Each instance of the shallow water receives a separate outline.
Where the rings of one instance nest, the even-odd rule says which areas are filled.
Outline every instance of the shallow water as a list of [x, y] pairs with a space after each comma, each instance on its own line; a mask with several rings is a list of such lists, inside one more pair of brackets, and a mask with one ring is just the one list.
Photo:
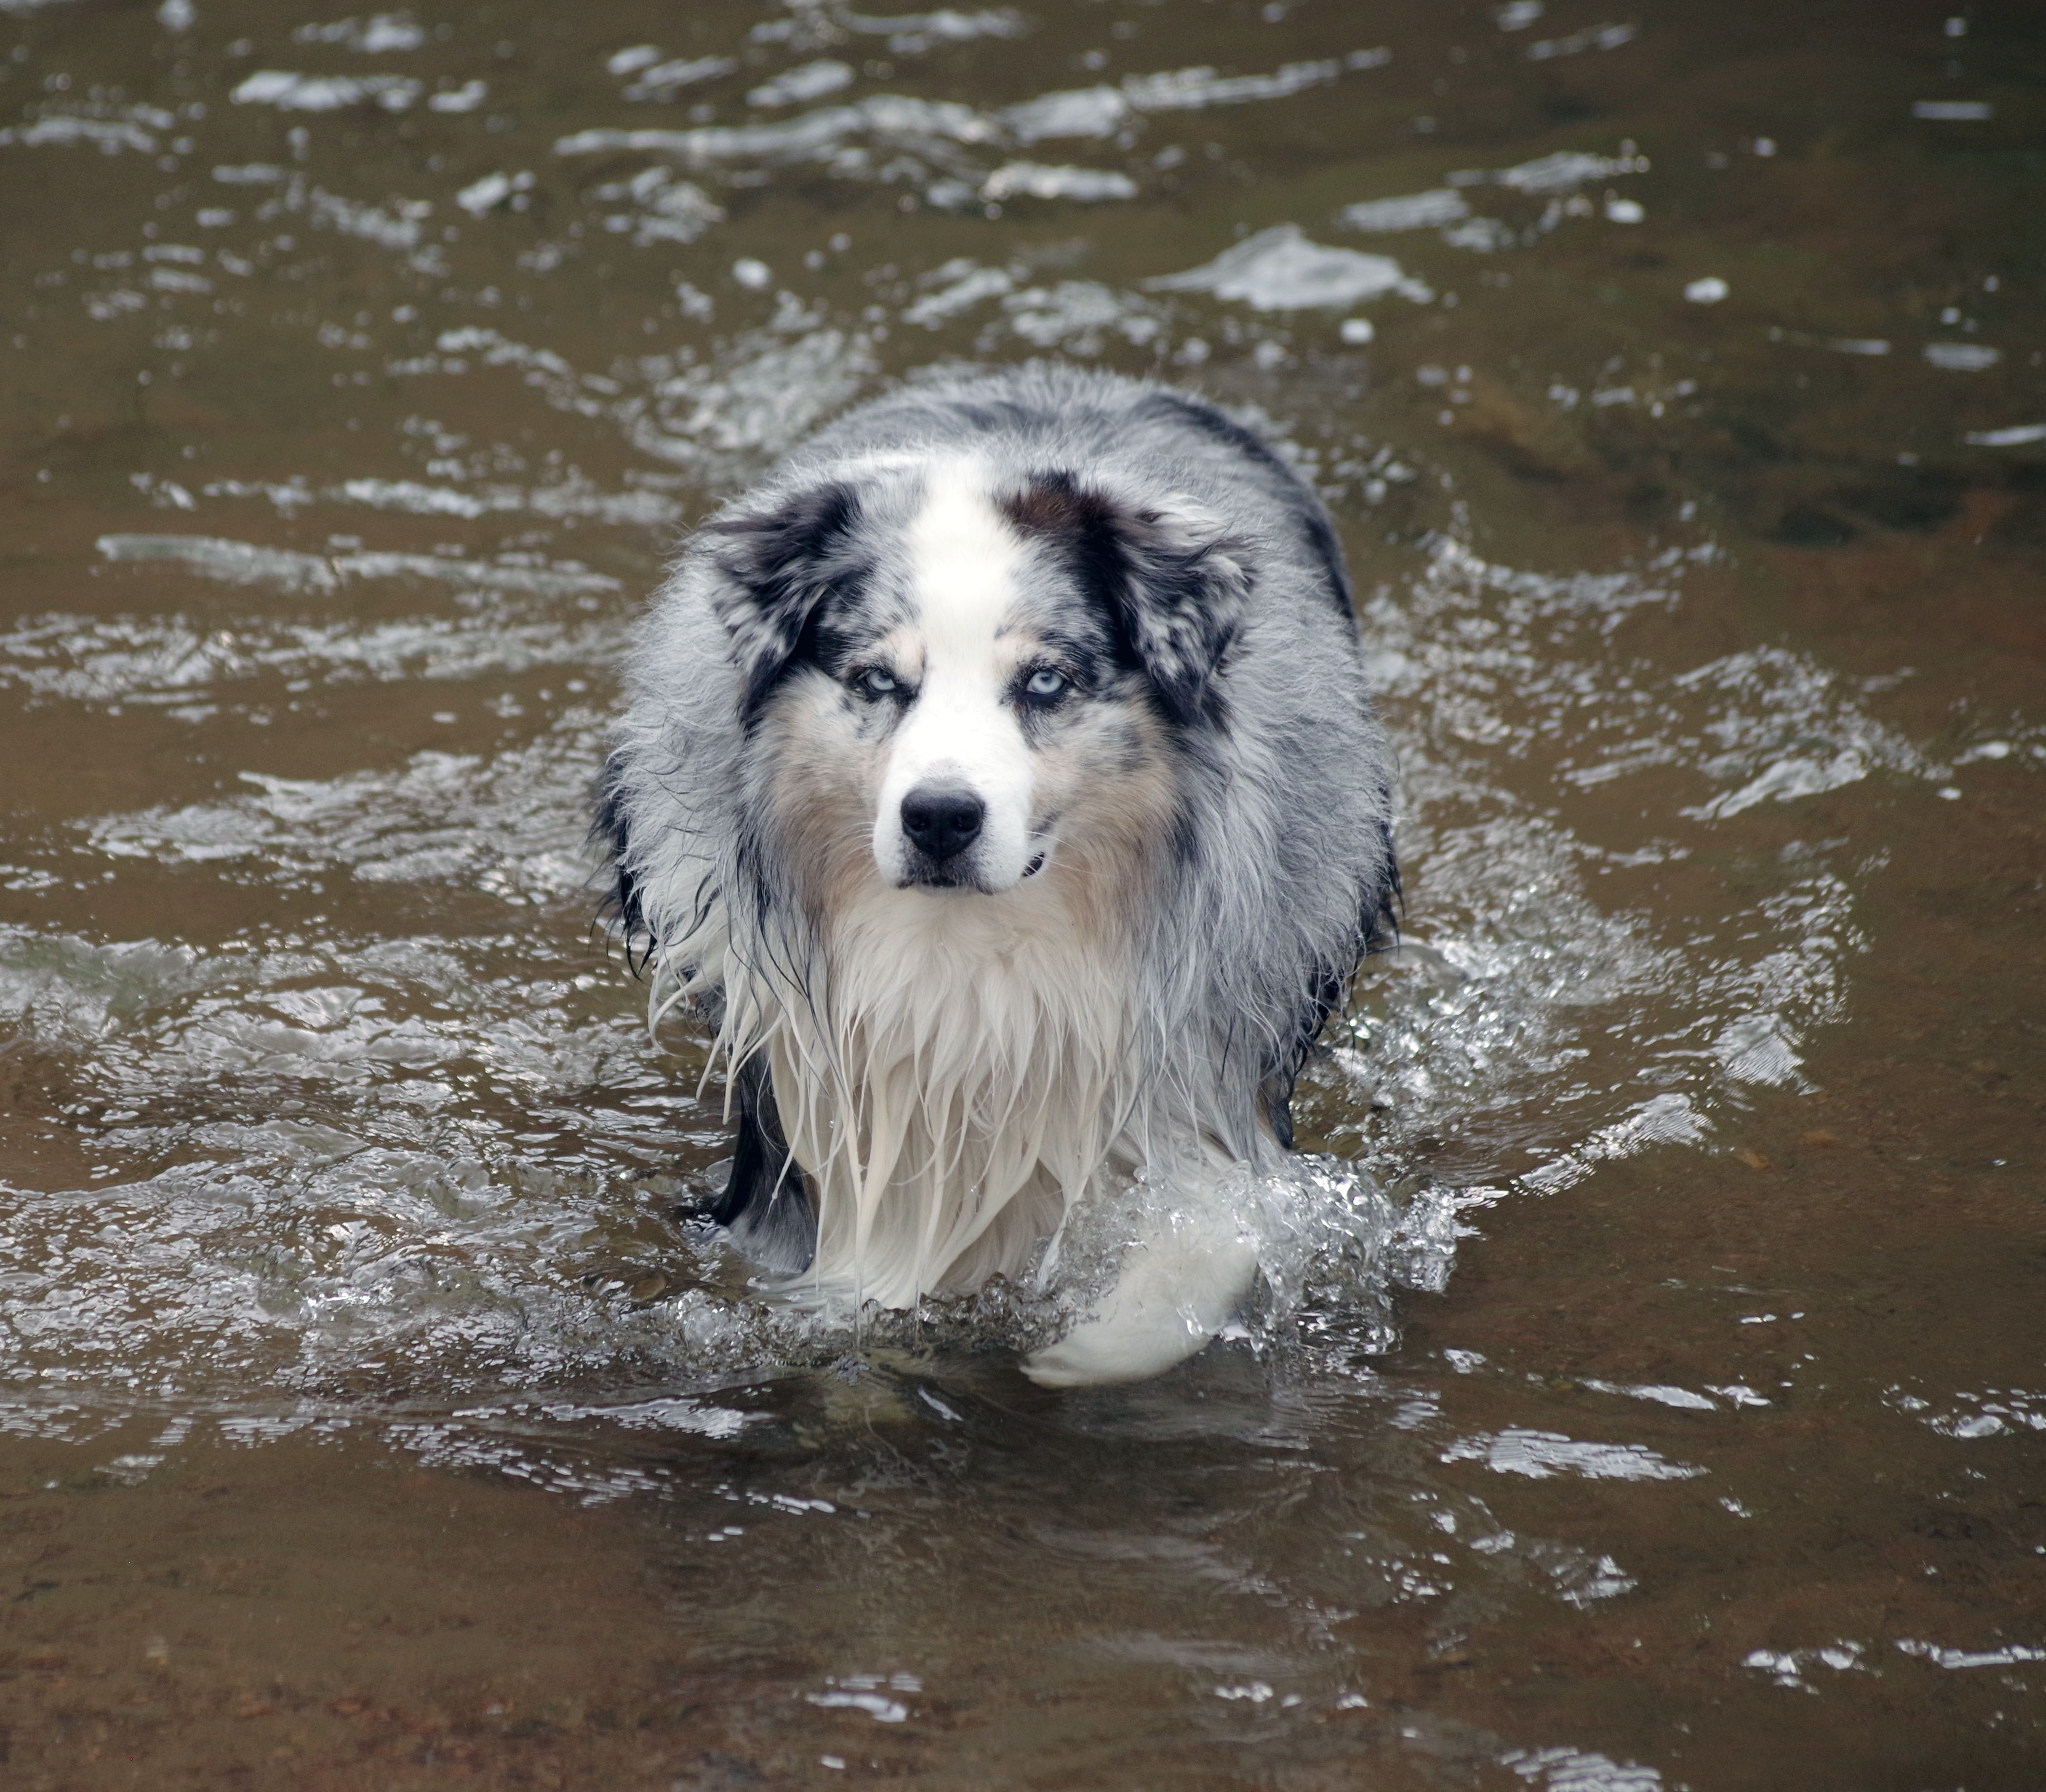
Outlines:
[[[210, 1], [0, 0], [0, 423], [8, 601], [0, 612], [0, 1751], [24, 1785], [747, 1786], [889, 1778], [967, 1786], [1992, 1789], [2046, 1778], [2046, 1386], [2040, 929], [2046, 427], [2040, 135], [2046, 36], [2025, 7], [1503, 6], [1048, 4], [884, 16], [828, 6], [501, 4], [342, 17]], [[1013, 1366], [1040, 1313], [1004, 1296], [851, 1332], [766, 1311], [682, 1207], [716, 1185], [727, 1134], [687, 1027], [647, 1037], [643, 990], [593, 933], [581, 832], [623, 628], [681, 530], [823, 417], [921, 370], [1049, 353], [1181, 380], [1257, 420], [1325, 491], [1345, 534], [1403, 776], [1403, 944], [1369, 967], [1303, 1093], [1301, 1176], [1268, 1195], [1268, 1286], [1232, 1339], [1145, 1388], [1051, 1396]]]

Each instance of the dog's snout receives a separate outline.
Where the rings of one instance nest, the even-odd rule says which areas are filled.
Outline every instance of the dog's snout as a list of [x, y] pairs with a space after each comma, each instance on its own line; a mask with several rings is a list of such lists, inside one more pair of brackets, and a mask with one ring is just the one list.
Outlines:
[[925, 786], [913, 789], [901, 801], [901, 814], [903, 832], [914, 846], [933, 861], [942, 862], [955, 855], [973, 843], [981, 832], [987, 809], [981, 798], [958, 786]]

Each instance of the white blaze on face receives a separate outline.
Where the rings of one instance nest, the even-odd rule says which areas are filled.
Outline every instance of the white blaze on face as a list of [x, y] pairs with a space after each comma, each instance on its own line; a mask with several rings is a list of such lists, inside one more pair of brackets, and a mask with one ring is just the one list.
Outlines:
[[934, 787], [971, 793], [986, 807], [979, 837], [961, 855], [961, 870], [984, 891], [1006, 890], [1019, 882], [1034, 855], [1030, 840], [1032, 759], [1008, 686], [1016, 670], [997, 635], [1013, 600], [1021, 546], [989, 501], [975, 468], [934, 468], [923, 508], [907, 535], [913, 594], [918, 612], [912, 628], [922, 655], [916, 695], [891, 740], [874, 825], [873, 850], [880, 873], [893, 884], [906, 882], [913, 855], [902, 828], [902, 800], [915, 790]]

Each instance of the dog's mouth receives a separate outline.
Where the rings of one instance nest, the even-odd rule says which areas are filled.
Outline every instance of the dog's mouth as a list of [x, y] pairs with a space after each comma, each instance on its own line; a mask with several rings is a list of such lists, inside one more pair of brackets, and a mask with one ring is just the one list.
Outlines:
[[1055, 831], [1060, 818], [1059, 813], [1055, 812], [1034, 817], [1029, 838], [1031, 842], [1041, 842], [1023, 869], [1019, 881], [1033, 879], [1045, 868], [1056, 840]]
[[[932, 890], [957, 890], [993, 894], [977, 877], [948, 867], [925, 866], [914, 870], [898, 886], [904, 888], [920, 888]], [[1034, 854], [1021, 871], [1018, 882], [1034, 878], [1044, 870], [1048, 860], [1049, 848]]]
[[968, 851], [939, 860], [912, 848], [894, 881], [896, 888], [994, 895], [1040, 876], [1049, 863], [1058, 844], [1055, 834], [1056, 816], [1031, 828], [1024, 842], [1029, 855], [1013, 882], [994, 884], [983, 880], [979, 855]]

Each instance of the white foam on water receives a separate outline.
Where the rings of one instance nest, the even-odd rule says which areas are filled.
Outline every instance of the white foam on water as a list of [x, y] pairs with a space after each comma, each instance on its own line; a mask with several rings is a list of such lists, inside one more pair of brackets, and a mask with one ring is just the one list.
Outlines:
[[[986, 154], [1059, 138], [1112, 138], [1149, 116], [1285, 98], [1386, 60], [1381, 52], [1358, 52], [1349, 56], [1288, 64], [1268, 73], [1228, 76], [1208, 66], [1130, 75], [1119, 84], [1048, 93], [990, 114], [956, 102], [886, 94], [817, 108], [782, 120], [681, 129], [596, 127], [558, 138], [554, 153], [569, 158], [621, 153], [641, 155], [751, 185], [773, 169], [797, 164], [820, 165], [831, 178], [917, 187], [928, 203], [951, 209], [1021, 195], [1098, 202], [1134, 198], [1138, 183], [1125, 172], [1048, 166], [1017, 160], [990, 165]], [[856, 76], [850, 64], [828, 58], [787, 69], [750, 90], [747, 103], [762, 110], [811, 102], [851, 85]], [[660, 55], [654, 45], [640, 45], [612, 59], [613, 73], [638, 75], [625, 98], [665, 100], [685, 84], [732, 70], [724, 59], [643, 66], [642, 54]], [[1011, 14], [917, 14], [893, 38], [917, 52], [939, 41], [1012, 34]], [[247, 97], [299, 106], [326, 100], [325, 91], [303, 85], [310, 78], [264, 75]]]
[[1940, 1435], [1962, 1441], [2020, 1436], [2029, 1431], [2046, 1431], [2046, 1392], [2017, 1388], [1963, 1392], [1945, 1396], [1951, 1404], [1938, 1408], [1924, 1397], [1893, 1387], [1886, 1396], [1886, 1404], [1907, 1413]]
[[2009, 1666], [2046, 1661], [2046, 1648], [2017, 1644], [2007, 1645], [1988, 1650], [1971, 1651], [1944, 1647], [1918, 1639], [1898, 1639], [1894, 1645], [1900, 1652], [1927, 1660], [1944, 1669], [1952, 1670]]
[[1528, 60], [1539, 61], [1581, 53], [1588, 50], [1611, 51], [1633, 41], [1639, 28], [1632, 23], [1609, 23], [1584, 29], [1558, 39], [1536, 41], [1529, 44], [1524, 52]]
[[302, 44], [341, 44], [359, 53], [376, 54], [410, 51], [423, 47], [427, 41], [426, 29], [406, 15], [379, 13], [364, 21], [353, 17], [322, 25], [309, 24], [299, 26], [292, 33], [292, 41]]
[[627, 180], [597, 187], [592, 196], [600, 200], [630, 200], [639, 209], [605, 216], [603, 227], [612, 232], [631, 231], [635, 248], [666, 242], [687, 244], [695, 241], [712, 226], [724, 221], [728, 214], [693, 183], [677, 178], [669, 170], [658, 166], [644, 169]]
[[1121, 94], [1133, 110], [1140, 112], [1206, 110], [1214, 106], [1285, 98], [1305, 90], [1336, 80], [1344, 71], [1344, 62], [1334, 58], [1288, 64], [1269, 74], [1223, 77], [1211, 68], [1194, 68], [1125, 79]]
[[1143, 283], [1148, 291], [1209, 292], [1221, 299], [1241, 301], [1256, 310], [1284, 311], [1324, 307], [1346, 307], [1392, 294], [1426, 303], [1434, 296], [1426, 284], [1411, 277], [1392, 258], [1318, 245], [1308, 240], [1296, 224], [1281, 224], [1254, 234], [1200, 267], [1177, 274], [1156, 276]]
[[1934, 342], [1925, 344], [1922, 351], [1924, 358], [1932, 365], [1949, 371], [1982, 372], [1995, 365], [2002, 359], [2001, 350], [1990, 346], [1975, 343], [1952, 342]]
[[1988, 431], [1969, 432], [1963, 439], [1968, 445], [1997, 447], [2025, 446], [2046, 441], [2046, 423], [2013, 426]]
[[747, 103], [757, 107], [770, 108], [805, 102], [840, 91], [854, 83], [857, 71], [843, 62], [826, 58], [787, 69], [747, 91]]
[[1439, 227], [1459, 222], [1470, 216], [1470, 208], [1460, 191], [1450, 187], [1415, 194], [1352, 204], [1337, 215], [1346, 227], [1362, 232], [1389, 234]]
[[1558, 1434], [1510, 1427], [1499, 1433], [1457, 1440], [1438, 1454], [1443, 1463], [1477, 1460], [1495, 1473], [1516, 1474], [1537, 1479], [1567, 1473], [1592, 1479], [1648, 1481], [1691, 1479], [1708, 1472], [1694, 1465], [1670, 1462], [1643, 1446], [1579, 1441]]
[[[528, 512], [550, 518], [585, 518], [617, 527], [663, 530], [682, 521], [684, 508], [666, 493], [643, 486], [634, 491], [602, 491], [577, 472], [550, 485], [504, 485], [498, 481], [476, 481], [469, 485], [430, 485], [419, 479], [349, 478], [316, 490], [301, 479], [213, 479], [199, 489], [202, 497], [262, 497], [284, 516], [295, 516], [311, 504], [352, 504], [414, 516], [454, 516], [467, 522], [504, 512]], [[297, 562], [277, 562], [287, 583], [311, 583], [311, 577]], [[576, 569], [562, 569], [574, 577]]]
[[[712, 488], [754, 476], [862, 392], [878, 369], [872, 339], [865, 332], [820, 326], [820, 314], [783, 292], [769, 324], [714, 343], [707, 354], [692, 349], [642, 356], [605, 375], [581, 372], [552, 350], [515, 340], [488, 326], [467, 326], [441, 333], [434, 356], [405, 370], [419, 375], [468, 373], [473, 356], [488, 368], [513, 370], [552, 407], [589, 418], [608, 418], [633, 446]], [[591, 492], [561, 489], [530, 494], [535, 508], [571, 515], [586, 504], [595, 515], [616, 509], [621, 521], [639, 519]], [[649, 508], [635, 493], [634, 507]]]
[[968, 13], [948, 8], [932, 13], [867, 16], [844, 9], [834, 13], [833, 20], [839, 29], [854, 34], [886, 36], [890, 50], [898, 55], [921, 53], [938, 44], [967, 42], [982, 38], [1009, 39], [1022, 36], [1029, 28], [1024, 15], [1010, 8], [994, 8]]
[[167, 864], [242, 861], [258, 879], [293, 886], [338, 869], [372, 883], [450, 883], [513, 902], [532, 903], [565, 898], [588, 888], [590, 874], [583, 804], [603, 737], [596, 718], [583, 713], [536, 743], [484, 759], [429, 750], [415, 754], [400, 772], [364, 772], [325, 780], [296, 780], [249, 772], [240, 776], [256, 790], [235, 799], [104, 818], [92, 825], [89, 835], [98, 851], [117, 858], [150, 858]]
[[388, 111], [406, 110], [419, 95], [423, 83], [410, 77], [399, 75], [343, 76], [314, 75], [266, 69], [249, 75], [235, 87], [230, 96], [233, 103], [270, 105], [281, 110], [317, 113], [334, 111], [372, 102]]
[[708, 126], [690, 129], [596, 128], [563, 137], [554, 145], [555, 154], [569, 157], [628, 151], [670, 157], [691, 167], [708, 168], [811, 162], [830, 163], [834, 174], [859, 174], [865, 164], [842, 157], [862, 139], [878, 147], [934, 154], [945, 160], [952, 146], [994, 142], [1002, 133], [994, 120], [966, 104], [890, 95], [874, 95], [855, 103], [820, 109], [786, 121], [732, 126]]
[[[1346, 68], [1345, 60], [1327, 59], [1287, 64], [1268, 74], [1225, 77], [1213, 68], [1200, 67], [1127, 77], [1118, 85], [1056, 91], [1006, 108], [998, 116], [999, 124], [1025, 145], [1055, 137], [1111, 137], [1133, 118], [1152, 113], [1191, 110], [1281, 98], [1338, 79]], [[1378, 66], [1369, 52], [1347, 60], [1352, 68]]]
[[[1137, 296], [1094, 281], [1065, 280], [1050, 287], [1034, 286], [1008, 294], [1002, 300], [1005, 331], [1039, 350], [1053, 350], [1075, 357], [1098, 356], [1114, 337], [1140, 347], [1158, 339], [1165, 326], [1158, 307]], [[991, 347], [998, 339], [997, 332], [984, 332], [980, 344]]]
[[1809, 1678], [1812, 1668], [1822, 1666], [1834, 1672], [1873, 1671], [1865, 1659], [1868, 1645], [1843, 1638], [1831, 1643], [1782, 1651], [1759, 1648], [1750, 1651], [1742, 1660], [1742, 1666], [1767, 1674], [1776, 1686], [1807, 1691], [1812, 1690]]
[[107, 153], [128, 149], [144, 153], [154, 153], [159, 145], [156, 137], [130, 121], [85, 118], [61, 114], [48, 114], [25, 124], [0, 129], [0, 145], [18, 145], [25, 147], [65, 146], [88, 144]]
[[712, 357], [683, 362], [654, 357], [641, 364], [644, 387], [612, 407], [628, 439], [641, 450], [716, 484], [756, 472], [859, 395], [878, 368], [868, 338], [857, 332], [796, 326], [747, 333]]
[[[0, 689], [12, 687], [44, 697], [95, 703], [150, 703], [175, 707], [223, 700], [255, 678], [318, 678], [328, 684], [418, 679], [454, 681], [546, 666], [600, 664], [623, 641], [622, 624], [592, 620], [577, 625], [527, 621], [495, 611], [448, 617], [413, 618], [366, 626], [338, 621], [263, 621], [214, 627], [173, 614], [145, 619], [97, 619], [59, 615], [29, 619], [0, 635]], [[288, 591], [299, 589], [290, 578], [272, 580]]]
[[1500, 1764], [1510, 1768], [1523, 1780], [1542, 1782], [1550, 1792], [1660, 1792], [1668, 1784], [1658, 1771], [1650, 1767], [1616, 1763], [1604, 1754], [1566, 1747], [1510, 1751], [1498, 1757]]
[[1131, 109], [1127, 98], [1116, 87], [1102, 85], [1090, 88], [1052, 92], [1009, 107], [1000, 116], [1002, 125], [1018, 142], [1026, 146], [1049, 139], [1080, 137], [1106, 138], [1115, 135], [1129, 116]]
[[268, 584], [291, 591], [335, 592], [353, 580], [407, 577], [477, 589], [558, 596], [616, 592], [619, 581], [571, 563], [550, 566], [474, 561], [432, 554], [354, 550], [322, 556], [202, 535], [121, 533], [101, 536], [95, 545], [106, 559], [120, 562], [172, 562], [205, 576], [237, 584]]
[[935, 288], [907, 307], [901, 314], [903, 322], [934, 329], [989, 299], [1008, 294], [1016, 288], [1016, 276], [1009, 270], [982, 267], [967, 257], [946, 263], [923, 278], [920, 284]]
[[1682, 1410], [1720, 1411], [1719, 1403], [1706, 1395], [1680, 1387], [1662, 1385], [1620, 1385], [1588, 1378], [1580, 1385], [1593, 1391], [1612, 1393], [1646, 1400]]
[[990, 174], [979, 189], [983, 201], [1001, 202], [1020, 197], [1045, 200], [1064, 199], [1088, 203], [1133, 199], [1138, 190], [1135, 182], [1118, 172], [1018, 161], [1006, 163]]
[[[756, 1420], [758, 1415], [710, 1404], [692, 1396], [668, 1396], [654, 1399], [600, 1404], [581, 1404], [562, 1402], [536, 1404], [534, 1409], [550, 1420], [565, 1424], [593, 1419], [635, 1430], [685, 1432], [720, 1439], [736, 1436]], [[477, 1415], [457, 1412], [457, 1419]]]
[[1455, 187], [1492, 183], [1527, 194], [1547, 196], [1567, 195], [1589, 183], [1648, 171], [1649, 158], [1636, 155], [1608, 156], [1585, 152], [1565, 151], [1547, 155], [1500, 171], [1465, 170], [1449, 176], [1450, 186]]

